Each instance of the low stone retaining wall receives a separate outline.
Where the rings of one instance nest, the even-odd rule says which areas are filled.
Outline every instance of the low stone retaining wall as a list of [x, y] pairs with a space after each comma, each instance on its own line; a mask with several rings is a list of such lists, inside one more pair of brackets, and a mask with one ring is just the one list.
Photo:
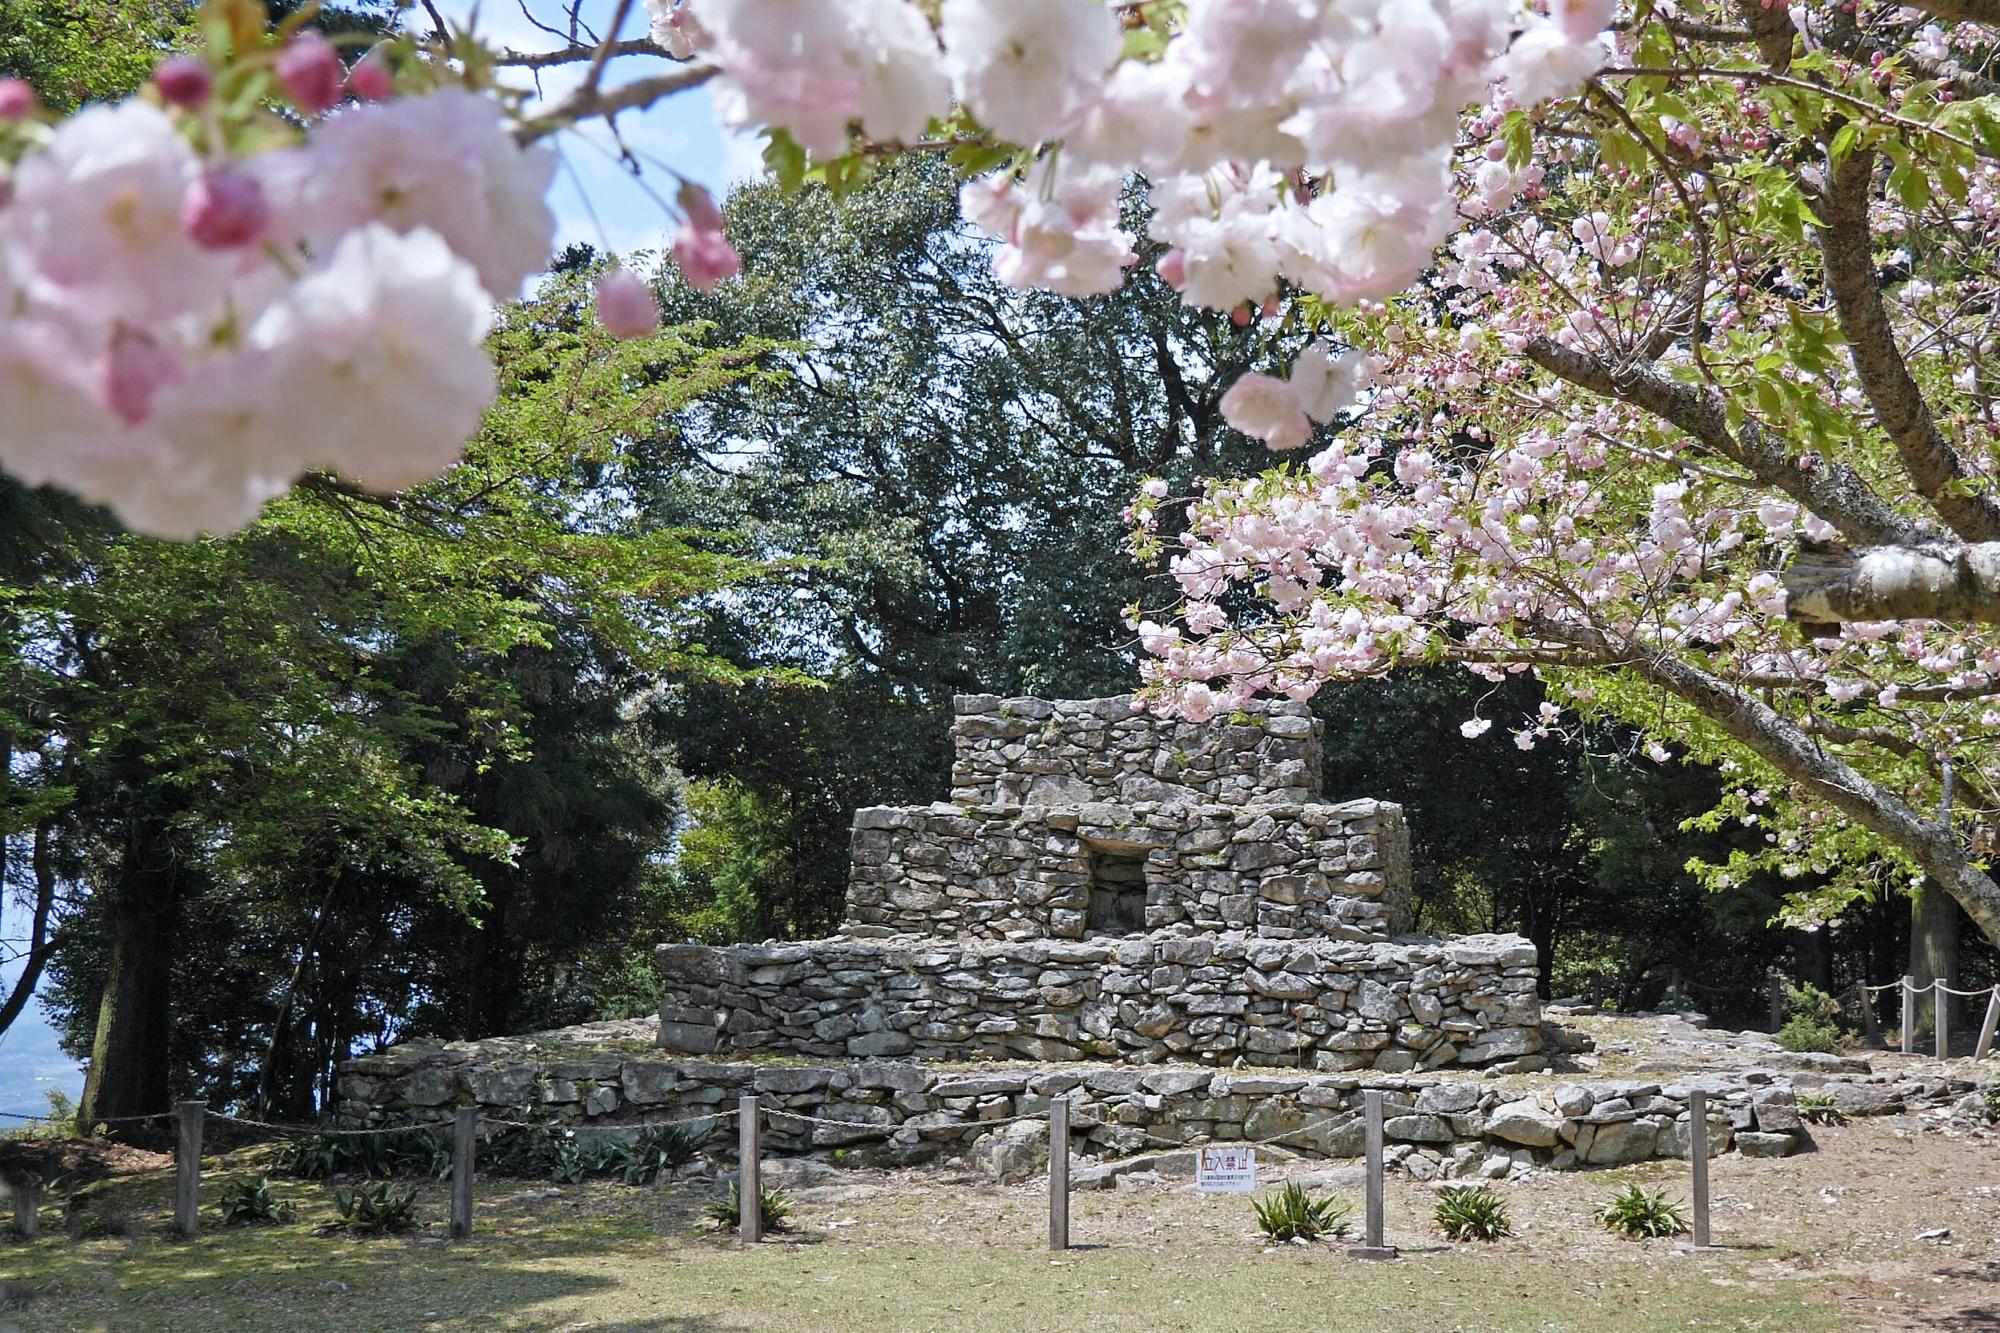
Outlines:
[[[1203, 1141], [1269, 1141], [1308, 1156], [1350, 1157], [1363, 1151], [1362, 1092], [1384, 1089], [1389, 1160], [1417, 1178], [1504, 1175], [1522, 1166], [1598, 1167], [1687, 1154], [1687, 1093], [1697, 1087], [1709, 1093], [1711, 1151], [1784, 1156], [1808, 1142], [1787, 1074], [1752, 1070], [1658, 1082], [1606, 1081], [1519, 1086], [1519, 1080], [1454, 1081], [1426, 1076], [1337, 1075], [1189, 1068], [938, 1067], [894, 1060], [801, 1064], [681, 1060], [619, 1047], [577, 1045], [605, 1029], [630, 1030], [629, 1023], [568, 1030], [568, 1045], [509, 1038], [479, 1043], [414, 1043], [348, 1062], [340, 1069], [338, 1115], [345, 1124], [444, 1123], [458, 1105], [473, 1104], [493, 1118], [561, 1122], [591, 1133], [628, 1134], [645, 1125], [733, 1109], [740, 1094], [754, 1091], [767, 1109], [765, 1140], [774, 1155], [843, 1150], [857, 1161], [898, 1165], [961, 1158], [1006, 1178], [1029, 1174], [1045, 1162], [1046, 1125], [1038, 1120], [1001, 1124], [1014, 1116], [1040, 1116], [1057, 1095], [1069, 1098], [1077, 1150], [1108, 1160], [1091, 1179], [1107, 1180], [1122, 1168], [1112, 1158]], [[1826, 1090], [1850, 1115], [1902, 1110], [1905, 1096], [1892, 1084], [1798, 1076]], [[735, 1136], [720, 1120], [710, 1146], [726, 1154]], [[789, 1119], [786, 1113], [842, 1123], [821, 1125]]]
[[1519, 936], [1493, 935], [1393, 944], [1271, 939], [1235, 932], [1179, 931], [1077, 941], [834, 940], [753, 946], [661, 946], [656, 955], [664, 990], [658, 1041], [668, 1049], [692, 1053], [765, 1052], [812, 1056], [1073, 1060], [1092, 1057], [1141, 1064], [1177, 1059], [1342, 1071], [1495, 1065], [1524, 1070], [1542, 1067], [1534, 947]]
[[1181, 924], [1207, 931], [1244, 930], [1274, 938], [1306, 936], [1377, 941], [1409, 930], [1413, 913], [1408, 829], [1399, 806], [1364, 798], [1339, 804], [1087, 803], [1067, 808], [988, 806], [868, 807], [855, 812], [845, 934], [1080, 939], [1086, 935], [1094, 859], [1107, 854], [1134, 857], [1144, 881], [1144, 925], [1151, 930]]

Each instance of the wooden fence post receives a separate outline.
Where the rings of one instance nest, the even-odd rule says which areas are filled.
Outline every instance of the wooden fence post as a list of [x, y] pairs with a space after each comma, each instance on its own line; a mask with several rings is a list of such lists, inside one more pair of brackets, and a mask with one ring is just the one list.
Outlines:
[[1883, 1043], [1882, 1032], [1874, 1009], [1872, 995], [1863, 980], [1857, 980], [1854, 984], [1854, 992], [1865, 1041], [1872, 1047], [1881, 1047]]
[[1692, 1243], [1697, 1249], [1711, 1247], [1710, 1222], [1708, 1137], [1706, 1094], [1702, 1089], [1691, 1089], [1689, 1093], [1689, 1130], [1688, 1139], [1692, 1173]]
[[1996, 1032], [1996, 1027], [2000, 1027], [2000, 985], [1996, 985], [1991, 992], [1988, 1005], [1975, 1048], [1973, 1059], [1983, 1059], [1991, 1051]]
[[1051, 1100], [1049, 1111], [1049, 1246], [1051, 1250], [1059, 1251], [1069, 1249], [1069, 1207], [1070, 1103], [1066, 1096]]
[[1913, 975], [1905, 974], [1902, 978], [1902, 1012], [1901, 1053], [1909, 1055], [1914, 1053], [1915, 1028], [1915, 991]]
[[461, 1241], [470, 1239], [473, 1232], [473, 1190], [474, 1186], [478, 1111], [476, 1107], [461, 1107], [455, 1112], [450, 1205], [450, 1235], [453, 1240]]
[[1935, 1058], [1942, 1062], [1949, 1058], [1948, 1017], [1949, 995], [1944, 978], [1934, 978], [1933, 995]]
[[1380, 1089], [1366, 1089], [1364, 1093], [1364, 1108], [1366, 1163], [1366, 1194], [1363, 1244], [1348, 1249], [1349, 1256], [1367, 1259], [1392, 1259], [1397, 1257], [1397, 1249], [1384, 1242], [1384, 1156], [1383, 1095]]
[[757, 1095], [745, 1094], [739, 1099], [739, 1241], [746, 1245], [760, 1242], [762, 1233], [761, 1144], [761, 1121]]
[[177, 1120], [174, 1235], [182, 1239], [192, 1240], [198, 1235], [198, 1199], [200, 1164], [205, 1122], [206, 1103], [202, 1100], [190, 1100], [179, 1103]]
[[29, 1241], [37, 1239], [39, 1232], [39, 1209], [43, 1198], [44, 1186], [40, 1180], [23, 1178], [10, 1186], [14, 1230], [21, 1239]]

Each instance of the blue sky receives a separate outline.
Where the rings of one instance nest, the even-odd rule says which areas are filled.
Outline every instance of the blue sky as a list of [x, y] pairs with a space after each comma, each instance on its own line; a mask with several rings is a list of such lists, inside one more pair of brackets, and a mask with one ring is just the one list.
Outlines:
[[[639, 249], [661, 250], [674, 221], [647, 189], [670, 201], [678, 184], [674, 173], [706, 186], [720, 198], [732, 183], [748, 178], [760, 168], [761, 142], [718, 126], [706, 88], [696, 88], [641, 112], [620, 117], [620, 134], [645, 168], [643, 185], [617, 160], [613, 137], [600, 121], [558, 137], [553, 143], [563, 162], [549, 199], [558, 219], [557, 250], [578, 241], [621, 253]], [[439, 8], [451, 22], [473, 21], [474, 31], [491, 46], [524, 51], [550, 50], [562, 44], [530, 23], [515, 0], [450, 0]], [[658, 57], [625, 57], [610, 63], [604, 81], [609, 87], [672, 67]], [[581, 82], [586, 68], [581, 64], [544, 70], [538, 82], [543, 101], [558, 100]], [[581, 16], [602, 36], [617, 8], [612, 0], [586, 0]], [[520, 0], [542, 20], [560, 28], [564, 10], [555, 0]], [[649, 23], [641, 5], [634, 4], [619, 35], [625, 38], [644, 36]], [[508, 81], [534, 87], [525, 72], [513, 71]]]
[[[557, 218], [556, 251], [576, 241], [619, 253], [663, 249], [675, 221], [653, 196], [671, 200], [678, 183], [674, 173], [708, 187], [719, 199], [730, 185], [756, 174], [760, 166], [760, 142], [718, 126], [707, 91], [699, 88], [620, 120], [622, 137], [646, 167], [643, 185], [618, 163], [611, 133], [600, 123], [558, 137], [554, 145], [563, 161], [549, 199]], [[74, 1097], [81, 1091], [82, 1070], [58, 1050], [54, 1032], [35, 1004], [0, 1038], [0, 1111], [32, 1114], [45, 1110], [47, 1087], [59, 1087]], [[516, 0], [448, 0], [438, 7], [454, 23], [473, 18], [474, 30], [491, 45], [525, 51], [550, 49], [559, 43], [528, 21]], [[629, 57], [611, 62], [604, 82], [612, 86], [668, 67], [660, 59]], [[543, 99], [559, 98], [582, 80], [583, 65], [546, 70], [539, 85]], [[582, 17], [601, 34], [615, 12], [613, 0], [586, 0]], [[564, 10], [552, 0], [523, 0], [536, 15], [558, 27]], [[19, 907], [0, 901], [0, 939], [22, 925]], [[646, 31], [647, 17], [636, 3], [619, 36], [636, 38]], [[10, 972], [0, 967], [0, 988]]]

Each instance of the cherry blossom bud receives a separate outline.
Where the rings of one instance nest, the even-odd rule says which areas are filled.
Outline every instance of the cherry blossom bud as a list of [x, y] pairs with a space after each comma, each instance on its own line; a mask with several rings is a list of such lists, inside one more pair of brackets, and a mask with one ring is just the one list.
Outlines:
[[0, 79], [0, 120], [18, 120], [31, 115], [37, 108], [38, 100], [31, 86], [19, 78], [6, 77]]
[[163, 99], [169, 104], [185, 110], [197, 109], [210, 98], [214, 85], [213, 75], [205, 63], [195, 57], [179, 56], [164, 61], [154, 71], [153, 81]]
[[1276, 297], [1269, 297], [1263, 304], [1260, 311], [1260, 317], [1265, 319], [1274, 318], [1279, 314], [1280, 308]]
[[371, 56], [358, 61], [347, 74], [346, 87], [357, 99], [369, 101], [387, 100], [394, 93], [393, 78], [384, 60]]
[[1252, 314], [1250, 309], [1246, 304], [1237, 307], [1230, 312], [1231, 323], [1238, 328], [1247, 327], [1252, 321]]
[[246, 172], [227, 166], [211, 169], [189, 184], [183, 199], [181, 219], [184, 230], [202, 247], [210, 249], [234, 248], [255, 242], [269, 223], [270, 210], [258, 180]]
[[113, 337], [105, 361], [102, 386], [105, 404], [128, 425], [136, 425], [149, 415], [153, 398], [159, 389], [180, 376], [180, 365], [174, 355], [145, 335], [121, 328]]
[[1177, 291], [1184, 286], [1186, 279], [1186, 257], [1183, 250], [1176, 248], [1167, 250], [1155, 263], [1155, 272], [1169, 287]]
[[636, 275], [621, 267], [608, 270], [597, 279], [595, 295], [598, 317], [606, 329], [618, 339], [634, 339], [649, 336], [660, 328], [659, 309], [652, 289]]
[[[740, 271], [740, 259], [719, 227], [702, 227], [692, 217], [676, 232], [671, 248], [673, 258], [690, 284], [699, 290], [708, 291]], [[719, 214], [710, 214], [719, 222]]]
[[276, 71], [290, 98], [300, 109], [310, 114], [323, 113], [341, 101], [344, 71], [338, 54], [330, 43], [316, 31], [307, 30], [299, 33], [289, 41], [276, 62]]
[[711, 194], [705, 187], [691, 182], [684, 182], [677, 193], [677, 201], [683, 210], [687, 223], [695, 229], [703, 231], [722, 232], [724, 228], [724, 219]]

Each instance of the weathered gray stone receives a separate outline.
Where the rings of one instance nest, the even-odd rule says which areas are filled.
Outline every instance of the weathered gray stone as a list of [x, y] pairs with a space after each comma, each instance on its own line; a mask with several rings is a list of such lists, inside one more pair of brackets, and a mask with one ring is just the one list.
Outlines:
[[1049, 1162], [1048, 1129], [1038, 1122], [1019, 1122], [983, 1136], [971, 1151], [970, 1159], [976, 1168], [1002, 1183], [1012, 1183], [1027, 1179], [1045, 1169]]
[[1489, 1137], [1529, 1147], [1552, 1147], [1558, 1142], [1558, 1134], [1562, 1121], [1560, 1117], [1531, 1100], [1520, 1100], [1496, 1107], [1488, 1117], [1481, 1131]]
[[1453, 1141], [1454, 1135], [1451, 1125], [1442, 1116], [1427, 1114], [1412, 1114], [1384, 1119], [1383, 1129], [1385, 1138], [1404, 1142], [1424, 1142], [1447, 1143]]
[[1631, 1120], [1585, 1126], [1590, 1132], [1587, 1143], [1583, 1134], [1578, 1134], [1577, 1151], [1582, 1161], [1593, 1166], [1616, 1166], [1645, 1160], [1653, 1155], [1659, 1127], [1645, 1120]]
[[1734, 1138], [1735, 1146], [1745, 1157], [1782, 1157], [1790, 1155], [1797, 1150], [1799, 1143], [1792, 1135], [1785, 1133], [1747, 1131], [1736, 1133]]

